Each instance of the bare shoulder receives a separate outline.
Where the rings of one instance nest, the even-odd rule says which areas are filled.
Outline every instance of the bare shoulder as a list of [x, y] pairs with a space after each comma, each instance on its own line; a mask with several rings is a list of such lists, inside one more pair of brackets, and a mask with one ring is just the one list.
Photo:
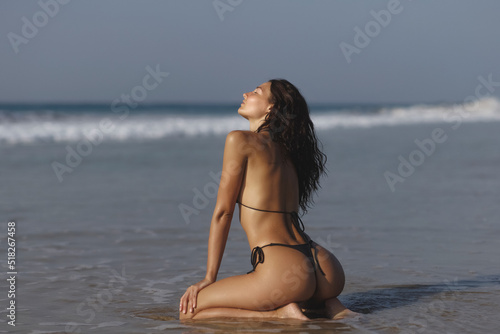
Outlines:
[[234, 130], [230, 132], [229, 132], [227, 136], [227, 138], [230, 138], [236, 140], [242, 140], [247, 138], [250, 136], [255, 134], [254, 132], [246, 130]]
[[266, 149], [266, 143], [269, 141], [264, 138], [262, 134], [249, 131], [239, 130], [235, 130], [230, 132], [227, 136], [226, 141], [226, 150], [234, 151], [238, 151], [242, 155], [248, 157], [262, 151]]
[[248, 142], [252, 140], [252, 139], [255, 134], [254, 132], [242, 130], [234, 130], [230, 132], [229, 133], [226, 138], [226, 143], [229, 144], [243, 144]]

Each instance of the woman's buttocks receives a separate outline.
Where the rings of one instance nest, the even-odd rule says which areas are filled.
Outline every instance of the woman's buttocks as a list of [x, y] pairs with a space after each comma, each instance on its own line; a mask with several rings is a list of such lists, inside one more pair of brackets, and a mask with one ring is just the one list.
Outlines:
[[262, 250], [264, 254], [264, 262], [258, 264], [253, 274], [260, 278], [267, 285], [271, 285], [273, 293], [277, 299], [281, 294], [284, 299], [296, 300], [306, 300], [312, 296], [316, 288], [316, 282], [315, 269], [309, 258], [301, 252], [295, 249], [283, 246], [266, 246]]

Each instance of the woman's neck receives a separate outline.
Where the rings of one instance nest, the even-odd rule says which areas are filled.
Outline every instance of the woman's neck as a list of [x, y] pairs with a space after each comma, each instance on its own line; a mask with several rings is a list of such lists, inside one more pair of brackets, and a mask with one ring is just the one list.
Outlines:
[[265, 120], [265, 116], [259, 119], [253, 119], [249, 120], [250, 126], [250, 131], [255, 132], [257, 132], [258, 128], [263, 124]]

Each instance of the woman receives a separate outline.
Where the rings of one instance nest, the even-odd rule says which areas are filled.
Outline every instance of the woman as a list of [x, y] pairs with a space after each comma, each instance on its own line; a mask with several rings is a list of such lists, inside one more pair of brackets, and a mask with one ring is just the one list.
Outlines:
[[[345, 278], [342, 267], [333, 254], [311, 240], [304, 232], [302, 222], [297, 214], [299, 207], [305, 212], [312, 201], [312, 193], [318, 189], [320, 175], [324, 172], [326, 157], [319, 149], [306, 102], [296, 87], [285, 80], [271, 80], [257, 87], [254, 91], [243, 94], [244, 100], [237, 112], [250, 122], [250, 131], [232, 131], [227, 135], [224, 153], [222, 175], [215, 208], [211, 223], [208, 246], [207, 272], [204, 279], [188, 288], [180, 300], [180, 319], [201, 319], [221, 317], [270, 318], [287, 318], [308, 319], [302, 312], [301, 308], [321, 309], [325, 316], [336, 319], [352, 314], [336, 298], [343, 290]], [[251, 257], [253, 268], [248, 274], [231, 277], [216, 281], [236, 203], [239, 203], [240, 222], [247, 235], [252, 252]]]

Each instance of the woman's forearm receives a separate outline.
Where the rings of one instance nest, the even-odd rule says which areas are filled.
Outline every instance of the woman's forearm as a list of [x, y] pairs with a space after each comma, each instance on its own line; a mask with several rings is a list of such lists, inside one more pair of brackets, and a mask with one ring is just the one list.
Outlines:
[[214, 214], [211, 223], [208, 245], [207, 267], [206, 278], [214, 283], [217, 278], [218, 272], [222, 259], [229, 232], [233, 214], [226, 211], [213, 212]]

